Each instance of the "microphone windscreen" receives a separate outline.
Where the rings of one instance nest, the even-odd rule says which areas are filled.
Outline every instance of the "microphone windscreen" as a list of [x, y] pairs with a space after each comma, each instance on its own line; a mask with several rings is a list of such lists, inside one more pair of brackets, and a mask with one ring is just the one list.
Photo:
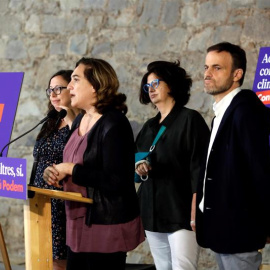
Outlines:
[[58, 115], [58, 118], [62, 119], [67, 115], [67, 111], [65, 109], [61, 109], [61, 110]]
[[47, 114], [47, 118], [56, 118], [58, 114], [58, 112], [54, 109], [48, 112], [50, 113]]

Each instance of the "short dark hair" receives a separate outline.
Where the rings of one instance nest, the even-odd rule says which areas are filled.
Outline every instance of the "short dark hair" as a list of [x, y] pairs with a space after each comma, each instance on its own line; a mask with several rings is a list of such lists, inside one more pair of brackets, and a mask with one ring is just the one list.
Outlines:
[[188, 102], [190, 95], [190, 89], [192, 85], [192, 79], [182, 67], [180, 67], [180, 61], [173, 62], [163, 61], [155, 61], [150, 63], [147, 67], [147, 71], [144, 75], [141, 82], [140, 93], [140, 97], [139, 99], [142, 104], [147, 104], [151, 102], [148, 94], [143, 90], [143, 86], [147, 83], [147, 79], [150, 74], [153, 73], [160, 79], [162, 79], [168, 86], [170, 90], [169, 94], [179, 105], [184, 106]]
[[92, 58], [87, 58], [83, 57], [76, 63], [76, 67], [81, 64], [85, 66], [84, 74], [85, 78], [89, 81], [96, 91], [97, 95], [97, 101], [94, 105], [97, 111], [102, 114], [107, 110], [114, 108], [119, 110], [126, 114], [127, 110], [127, 107], [125, 103], [126, 99], [126, 95], [122, 93], [118, 92], [119, 85], [119, 81], [115, 71], [109, 63], [104, 60], [100, 59]]
[[211, 46], [207, 49], [207, 53], [211, 52], [212, 51], [223, 52], [223, 51], [227, 52], [231, 55], [233, 63], [232, 64], [232, 71], [236, 70], [237, 69], [241, 69], [243, 70], [243, 74], [241, 79], [239, 81], [240, 86], [243, 84], [244, 78], [245, 77], [247, 60], [246, 59], [246, 54], [245, 52], [240, 46], [232, 44], [228, 42], [222, 42], [215, 45]]

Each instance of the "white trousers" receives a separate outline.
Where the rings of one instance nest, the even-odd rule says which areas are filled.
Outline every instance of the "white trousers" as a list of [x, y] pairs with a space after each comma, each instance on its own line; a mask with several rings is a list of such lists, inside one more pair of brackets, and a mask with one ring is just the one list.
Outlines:
[[194, 232], [183, 229], [172, 233], [162, 233], [146, 231], [146, 235], [150, 248], [155, 264], [157, 270], [196, 270], [200, 250], [196, 240], [196, 236]]

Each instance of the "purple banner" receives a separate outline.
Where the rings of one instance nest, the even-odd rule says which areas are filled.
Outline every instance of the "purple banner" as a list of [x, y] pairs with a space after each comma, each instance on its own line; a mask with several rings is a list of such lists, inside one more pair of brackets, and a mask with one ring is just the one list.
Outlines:
[[26, 159], [10, 158], [6, 158], [0, 157], [0, 195], [1, 197], [5, 197], [17, 199], [21, 199], [26, 200], [27, 198], [27, 188], [26, 165]]
[[[1, 94], [0, 95], [0, 152], [4, 146], [9, 143], [11, 135], [18, 102], [22, 83], [24, 72], [15, 72], [13, 73], [0, 73], [0, 79], [1, 83], [0, 90]], [[8, 147], [3, 151], [3, 156], [7, 156]]]
[[256, 72], [253, 86], [253, 90], [264, 104], [266, 106], [270, 108], [270, 47], [261, 47], [258, 59]]

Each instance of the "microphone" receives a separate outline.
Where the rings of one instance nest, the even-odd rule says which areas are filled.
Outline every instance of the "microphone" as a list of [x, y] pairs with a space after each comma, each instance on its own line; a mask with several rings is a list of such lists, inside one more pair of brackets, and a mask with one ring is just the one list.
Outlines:
[[60, 121], [67, 115], [67, 111], [65, 109], [61, 109], [61, 110], [58, 114], [58, 118], [56, 122], [55, 127], [57, 127]]
[[59, 114], [58, 113], [55, 109], [53, 110], [51, 110], [47, 115], [47, 116], [40, 121], [37, 126], [43, 123], [49, 119], [52, 118], [57, 118], [55, 117]]
[[0, 157], [2, 157], [4, 149], [12, 143], [29, 133], [33, 130], [38, 126], [46, 121], [50, 118], [56, 118], [56, 117], [58, 114], [59, 113], [55, 110], [53, 110], [49, 112], [46, 117], [41, 120], [38, 124], [31, 129], [24, 133], [18, 137], [12, 140], [3, 147], [0, 153]]

